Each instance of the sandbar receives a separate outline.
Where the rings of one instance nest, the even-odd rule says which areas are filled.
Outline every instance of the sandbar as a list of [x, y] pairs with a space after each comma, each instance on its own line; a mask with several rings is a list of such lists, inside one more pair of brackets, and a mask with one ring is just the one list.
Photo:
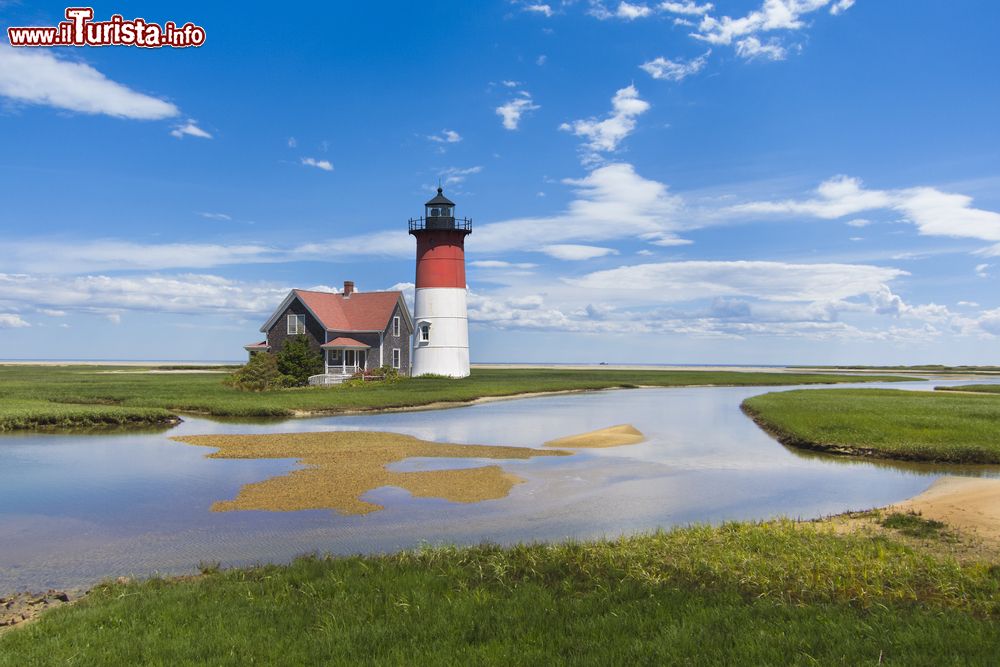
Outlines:
[[524, 481], [496, 465], [468, 468], [410, 472], [396, 472], [386, 469], [389, 464], [413, 457], [508, 459], [526, 459], [537, 456], [569, 455], [570, 452], [519, 447], [447, 444], [424, 441], [411, 436], [391, 433], [349, 431], [282, 434], [177, 436], [171, 439], [188, 444], [218, 448], [209, 458], [248, 459], [294, 458], [306, 468], [269, 479], [244, 485], [235, 499], [215, 502], [211, 509], [219, 512], [240, 510], [291, 511], [315, 509], [330, 509], [345, 515], [363, 514], [384, 509], [380, 505], [362, 500], [361, 496], [373, 489], [386, 486], [400, 487], [419, 497], [432, 497], [460, 503], [470, 503], [506, 497], [513, 486]]

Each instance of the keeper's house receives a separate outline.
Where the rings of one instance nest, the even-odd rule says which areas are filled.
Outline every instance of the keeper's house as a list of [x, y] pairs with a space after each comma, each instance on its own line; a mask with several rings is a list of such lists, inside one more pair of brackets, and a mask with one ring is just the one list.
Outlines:
[[293, 289], [259, 331], [266, 334], [266, 340], [244, 347], [251, 355], [262, 352], [278, 353], [288, 339], [304, 334], [312, 348], [321, 353], [325, 363], [325, 375], [311, 378], [310, 383], [336, 383], [360, 370], [377, 368], [388, 364], [407, 376], [410, 372], [410, 352], [413, 323], [402, 293], [397, 291], [375, 292], [355, 292], [353, 281], [345, 281], [342, 294]]

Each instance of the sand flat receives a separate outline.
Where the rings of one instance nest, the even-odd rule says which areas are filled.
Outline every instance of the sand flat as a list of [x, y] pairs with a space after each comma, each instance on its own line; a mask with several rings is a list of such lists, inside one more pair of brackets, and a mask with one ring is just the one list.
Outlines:
[[912, 498], [892, 506], [894, 510], [919, 512], [925, 518], [941, 521], [960, 530], [970, 531], [985, 541], [1000, 543], [1000, 479], [995, 479], [947, 476], [936, 481], [924, 492]]
[[331, 509], [342, 514], [366, 514], [384, 507], [360, 499], [366, 492], [384, 486], [395, 486], [405, 489], [415, 496], [441, 498], [454, 502], [470, 503], [506, 497], [514, 485], [524, 481], [495, 465], [459, 469], [393, 473], [385, 467], [392, 463], [414, 457], [509, 459], [567, 455], [571, 452], [517, 447], [445, 444], [425, 441], [406, 435], [377, 432], [317, 432], [285, 434], [177, 436], [171, 439], [189, 444], [217, 448], [209, 457], [239, 459], [294, 458], [307, 467], [271, 479], [244, 485], [235, 499], [213, 503], [212, 511], [256, 510], [277, 511], [295, 511], [313, 509]]
[[606, 448], [637, 444], [645, 440], [645, 436], [640, 431], [630, 424], [624, 424], [552, 440], [545, 443], [546, 447], [583, 448]]

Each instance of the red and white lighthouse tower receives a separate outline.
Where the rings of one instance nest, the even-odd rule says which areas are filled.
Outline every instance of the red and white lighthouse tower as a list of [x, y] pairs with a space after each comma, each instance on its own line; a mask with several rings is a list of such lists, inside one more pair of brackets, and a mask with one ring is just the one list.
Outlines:
[[465, 237], [471, 233], [471, 219], [454, 217], [455, 204], [444, 196], [439, 186], [436, 196], [425, 203], [425, 216], [409, 220], [409, 233], [415, 236], [417, 242], [414, 317], [416, 326], [412, 363], [412, 375], [438, 374], [457, 378], [469, 376], [469, 357], [466, 279], [464, 249]]

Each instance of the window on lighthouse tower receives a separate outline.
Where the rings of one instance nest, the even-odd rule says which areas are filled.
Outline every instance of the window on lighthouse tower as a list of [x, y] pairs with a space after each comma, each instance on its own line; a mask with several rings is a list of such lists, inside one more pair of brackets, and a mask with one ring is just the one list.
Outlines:
[[430, 332], [430, 324], [424, 324], [420, 325], [420, 342], [429, 342]]

